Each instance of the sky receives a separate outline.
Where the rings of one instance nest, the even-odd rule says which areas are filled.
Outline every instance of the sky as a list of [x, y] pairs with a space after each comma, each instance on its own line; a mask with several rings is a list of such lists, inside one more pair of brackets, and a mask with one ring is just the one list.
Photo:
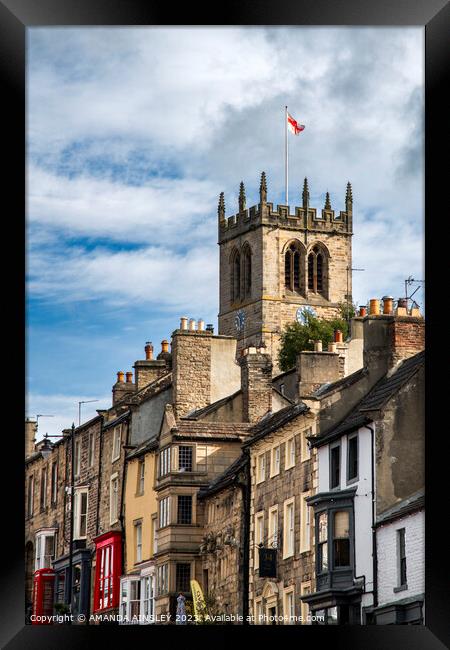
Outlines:
[[[237, 213], [239, 182], [245, 182], [248, 206], [257, 204], [261, 171], [267, 173], [269, 202], [284, 204], [284, 106], [306, 129], [289, 140], [289, 196], [291, 208], [300, 204], [304, 176], [308, 177], [311, 206], [322, 208], [328, 190], [333, 210], [343, 210], [347, 180], [352, 183], [354, 220], [353, 267], [366, 269], [353, 274], [353, 296], [357, 305], [387, 294], [402, 297], [406, 277], [424, 280], [424, 28], [343, 28], [339, 27], [202, 28], [28, 28], [27, 34], [27, 416], [53, 415], [39, 420], [39, 434], [57, 435], [78, 419], [78, 401], [99, 400], [82, 406], [82, 422], [111, 405], [111, 390], [118, 370], [131, 370], [135, 360], [144, 358], [145, 341], [152, 341], [157, 354], [162, 340], [178, 327], [180, 316], [201, 318], [217, 327], [218, 287], [217, 207], [219, 192], [225, 191], [226, 216]], [[424, 308], [423, 284], [414, 298]]]

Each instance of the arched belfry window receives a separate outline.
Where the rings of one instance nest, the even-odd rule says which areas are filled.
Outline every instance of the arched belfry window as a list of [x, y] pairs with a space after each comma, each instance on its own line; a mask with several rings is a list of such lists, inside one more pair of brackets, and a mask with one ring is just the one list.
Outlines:
[[296, 242], [292, 242], [288, 247], [285, 253], [285, 288], [293, 292], [300, 292], [302, 283], [301, 270], [302, 263], [301, 262], [302, 254], [299, 246]]
[[325, 293], [326, 289], [326, 257], [324, 251], [316, 244], [308, 255], [308, 289], [313, 292], [318, 293]]
[[245, 243], [242, 253], [242, 261], [243, 289], [244, 297], [248, 297], [251, 295], [252, 287], [252, 265], [251, 250], [249, 245]]
[[239, 300], [241, 294], [240, 290], [241, 286], [241, 257], [236, 248], [232, 255], [231, 260], [231, 301], [234, 302]]

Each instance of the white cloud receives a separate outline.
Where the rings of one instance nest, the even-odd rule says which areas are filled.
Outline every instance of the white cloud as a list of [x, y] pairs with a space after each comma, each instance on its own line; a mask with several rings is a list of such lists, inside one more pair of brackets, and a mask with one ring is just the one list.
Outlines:
[[[37, 414], [49, 415], [54, 417], [43, 417], [38, 419], [38, 431], [37, 440], [40, 440], [47, 432], [49, 436], [61, 435], [62, 429], [70, 428], [72, 424], [78, 425], [78, 402], [84, 400], [96, 399], [98, 397], [62, 394], [49, 394], [49, 395], [32, 392], [27, 395], [26, 406], [26, 416], [35, 419]], [[98, 402], [82, 404], [81, 423], [85, 422], [97, 415], [96, 409], [103, 409], [108, 408], [111, 404], [111, 395], [100, 397]]]

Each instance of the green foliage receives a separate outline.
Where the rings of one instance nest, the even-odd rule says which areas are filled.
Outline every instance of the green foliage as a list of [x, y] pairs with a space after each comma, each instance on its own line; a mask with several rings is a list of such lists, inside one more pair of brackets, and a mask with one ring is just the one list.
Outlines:
[[357, 312], [357, 306], [354, 304], [345, 302], [341, 302], [340, 304], [339, 302], [339, 309], [341, 318], [345, 320], [349, 320], [355, 316], [356, 316]]
[[314, 341], [321, 340], [325, 350], [330, 342], [334, 341], [334, 332], [337, 328], [342, 331], [344, 340], [348, 335], [349, 326], [346, 320], [342, 317], [329, 320], [315, 317], [308, 313], [305, 315], [306, 321], [305, 326], [297, 322], [293, 322], [287, 325], [281, 336], [281, 344], [279, 354], [279, 362], [281, 370], [285, 371], [295, 367], [297, 355], [301, 352], [307, 350], [314, 350]]

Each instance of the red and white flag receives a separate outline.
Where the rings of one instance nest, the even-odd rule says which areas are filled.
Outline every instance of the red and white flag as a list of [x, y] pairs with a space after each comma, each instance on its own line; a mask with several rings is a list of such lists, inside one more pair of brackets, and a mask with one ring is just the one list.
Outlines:
[[297, 135], [306, 128], [304, 125], [300, 124], [288, 113], [287, 114], [287, 125], [289, 129], [294, 135]]

